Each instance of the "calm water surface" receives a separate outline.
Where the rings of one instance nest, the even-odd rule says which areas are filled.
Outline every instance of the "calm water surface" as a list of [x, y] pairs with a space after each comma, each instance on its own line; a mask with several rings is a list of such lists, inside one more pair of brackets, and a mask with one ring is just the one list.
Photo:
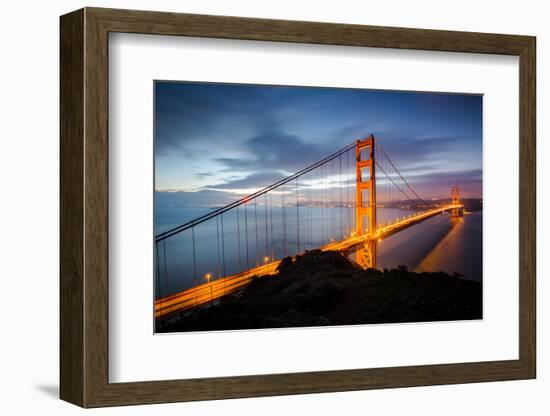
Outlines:
[[[345, 207], [328, 208], [318, 207], [284, 207], [270, 207], [248, 205], [246, 209], [233, 210], [216, 219], [210, 220], [178, 235], [157, 245], [156, 281], [157, 297], [164, 297], [203, 282], [206, 274], [210, 274], [213, 280], [220, 277], [233, 274], [261, 264], [268, 259], [277, 259], [296, 252], [316, 248], [334, 239], [338, 240], [348, 235], [355, 227], [353, 209]], [[466, 278], [477, 281], [482, 280], [482, 212], [476, 212], [457, 219], [444, 214], [425, 221], [378, 243], [378, 269], [389, 268], [405, 265], [412, 271], [444, 271], [450, 273], [458, 272]], [[210, 212], [212, 208], [162, 208], [156, 210], [155, 234], [169, 229]], [[378, 223], [385, 223], [413, 212], [400, 209], [378, 208]]]

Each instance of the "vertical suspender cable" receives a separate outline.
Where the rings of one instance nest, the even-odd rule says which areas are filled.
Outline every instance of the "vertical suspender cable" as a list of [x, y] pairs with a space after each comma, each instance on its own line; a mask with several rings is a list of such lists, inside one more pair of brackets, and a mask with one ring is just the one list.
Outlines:
[[283, 184], [282, 188], [282, 209], [283, 235], [283, 255], [285, 258], [287, 254], [286, 243], [286, 225], [285, 204], [285, 184]]
[[312, 196], [313, 192], [312, 187], [312, 180], [311, 173], [309, 173], [309, 178], [308, 195], [308, 209], [309, 213], [310, 225], [309, 242], [310, 246], [314, 246], [313, 235], [313, 216], [314, 212]]
[[167, 293], [168, 283], [168, 270], [166, 252], [166, 241], [164, 241], [163, 244], [164, 265], [164, 269], [165, 285], [165, 293]]
[[271, 260], [275, 260], [274, 242], [273, 223], [273, 210], [272, 195], [270, 192], [270, 225], [271, 245]]
[[[194, 286], [197, 286], [197, 274], [196, 255], [195, 235], [195, 232], [194, 227], [191, 228], [192, 232], [192, 245], [193, 261], [194, 281]], [[197, 299], [196, 301], [198, 302], [198, 290], [196, 293]]]
[[257, 207], [257, 198], [254, 198], [254, 206], [255, 226], [255, 242], [256, 262], [256, 267], [260, 266], [259, 265], [259, 258], [258, 254], [259, 250], [258, 232], [258, 228]]
[[323, 227], [323, 244], [326, 244], [328, 237], [327, 239], [328, 234], [327, 230], [328, 226], [326, 219], [328, 194], [327, 187], [327, 182], [326, 178], [328, 169], [325, 163], [322, 170], [322, 182], [323, 186], [322, 191], [322, 205], [323, 211], [322, 209], [323, 215], [322, 221]]
[[265, 233], [265, 257], [269, 257], [269, 250], [268, 248], [269, 244], [268, 223], [267, 214], [268, 210], [267, 203], [267, 194], [268, 193], [264, 194], [264, 213]]
[[350, 189], [351, 187], [349, 182], [351, 181], [353, 177], [350, 171], [351, 170], [350, 155], [350, 151], [348, 151], [347, 153], [346, 151], [347, 165], [347, 170], [348, 172], [346, 176], [348, 176], [347, 193], [347, 226], [348, 230], [347, 231], [348, 235], [350, 234], [352, 229], [351, 220], [352, 211], [350, 210], [351, 206]]
[[337, 234], [336, 230], [337, 226], [336, 209], [336, 191], [335, 182], [336, 184], [335, 177], [336, 177], [335, 172], [335, 159], [331, 163], [331, 204], [332, 208], [331, 209], [332, 215], [331, 219], [332, 223], [331, 238], [336, 239]]
[[248, 224], [247, 217], [248, 219], [247, 208], [248, 202], [244, 204], [245, 216], [245, 230], [246, 250], [246, 256], [247, 270], [250, 270], [249, 253], [249, 248], [248, 229]]
[[222, 269], [224, 278], [226, 275], [227, 277], [225, 258], [225, 248], [224, 239], [225, 241], [224, 234], [224, 217], [222, 212], [221, 217], [221, 234], [222, 238], [221, 242], [222, 246], [222, 264], [223, 268]]
[[344, 235], [343, 228], [343, 214], [342, 187], [342, 163], [341, 156], [338, 157], [339, 163], [339, 196], [340, 202], [339, 200], [340, 221], [340, 239], [342, 239], [343, 233]]
[[298, 178], [296, 178], [296, 184], [295, 182], [296, 188], [296, 205], [297, 217], [296, 221], [297, 231], [297, 250], [299, 254], [301, 252], [300, 241], [300, 226], [299, 205], [299, 187]]
[[156, 259], [157, 281], [157, 294], [156, 298], [159, 299], [163, 298], [162, 297], [160, 279], [160, 266], [159, 247], [159, 242], [155, 242], [156, 255]]
[[220, 239], [219, 220], [219, 216], [216, 216], [216, 228], [217, 248], [217, 270], [218, 280], [221, 276], [221, 256]]
[[237, 213], [237, 246], [238, 258], [239, 272], [242, 271], [241, 256], [241, 248], [240, 227], [240, 207], [238, 206], [236, 207]]

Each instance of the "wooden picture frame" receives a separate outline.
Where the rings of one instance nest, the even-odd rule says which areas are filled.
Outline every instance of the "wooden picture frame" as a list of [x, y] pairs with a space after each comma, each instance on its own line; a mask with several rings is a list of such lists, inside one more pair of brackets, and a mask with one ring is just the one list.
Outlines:
[[[86, 8], [62, 16], [60, 22], [61, 107], [60, 250], [60, 395], [62, 399], [83, 407], [92, 407], [342, 391], [536, 378], [535, 276], [536, 191], [535, 104], [535, 37], [523, 36], [336, 24], [92, 8]], [[339, 45], [509, 55], [519, 56], [520, 76], [519, 85], [520, 229], [519, 312], [519, 360], [514, 360], [297, 373], [122, 383], [109, 383], [108, 374], [108, 98], [108, 35], [114, 32]]]

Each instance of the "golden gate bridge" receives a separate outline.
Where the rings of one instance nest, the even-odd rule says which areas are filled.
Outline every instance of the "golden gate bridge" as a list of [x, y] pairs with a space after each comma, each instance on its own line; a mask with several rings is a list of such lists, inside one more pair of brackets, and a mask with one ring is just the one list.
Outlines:
[[184, 311], [210, 304], [225, 295], [239, 291], [254, 279], [275, 275], [282, 259], [296, 257], [308, 250], [337, 251], [355, 258], [355, 262], [365, 269], [377, 267], [377, 245], [381, 240], [440, 214], [447, 212], [454, 216], [461, 216], [463, 211], [458, 184], [451, 187], [450, 201], [432, 205], [422, 199], [402, 174], [380, 145], [376, 145], [373, 135], [355, 142], [293, 174], [249, 195], [155, 236], [156, 277], [155, 318], [161, 321]]

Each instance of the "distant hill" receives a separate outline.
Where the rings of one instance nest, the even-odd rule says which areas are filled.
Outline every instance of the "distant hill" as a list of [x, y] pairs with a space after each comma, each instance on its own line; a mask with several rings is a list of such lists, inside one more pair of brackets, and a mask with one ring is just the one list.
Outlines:
[[[464, 198], [460, 200], [464, 205], [466, 211], [473, 212], [482, 210], [483, 203], [483, 199], [473, 198]], [[430, 200], [429, 202], [433, 204], [446, 204], [450, 203], [450, 199], [441, 199], [439, 200]]]
[[481, 199], [462, 199], [461, 201], [464, 205], [465, 206], [465, 210], [470, 212], [481, 211], [483, 207], [483, 204]]

